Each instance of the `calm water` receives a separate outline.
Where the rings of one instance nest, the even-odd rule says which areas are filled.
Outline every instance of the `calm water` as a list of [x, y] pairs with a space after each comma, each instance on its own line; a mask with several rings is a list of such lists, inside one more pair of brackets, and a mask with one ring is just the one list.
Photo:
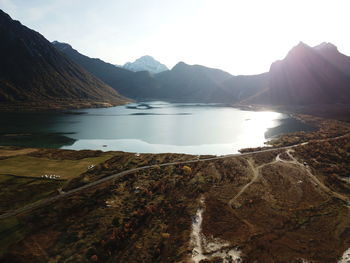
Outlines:
[[236, 153], [240, 148], [262, 146], [267, 139], [282, 132], [291, 132], [301, 130], [307, 130], [311, 128], [283, 114], [275, 112], [262, 112], [244, 111], [229, 107], [211, 104], [185, 104], [158, 102], [149, 102], [145, 104], [132, 104], [110, 108], [77, 110], [61, 113], [0, 113], [0, 145], [13, 145], [39, 147], [46, 147], [70, 149], [85, 149], [116, 150], [145, 153], [160, 153], [169, 152], [199, 154], [214, 154], [218, 155]]

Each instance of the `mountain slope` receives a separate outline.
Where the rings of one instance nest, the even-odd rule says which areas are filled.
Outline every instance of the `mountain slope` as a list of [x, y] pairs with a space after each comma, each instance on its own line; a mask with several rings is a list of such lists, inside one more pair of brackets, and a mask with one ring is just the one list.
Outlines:
[[156, 74], [165, 71], [169, 70], [168, 69], [165, 65], [154, 59], [153, 57], [149, 56], [142, 56], [142, 57], [138, 59], [131, 63], [131, 62], [126, 63], [123, 67], [124, 68], [135, 72], [142, 71], [147, 71], [153, 74]]
[[55, 46], [72, 60], [82, 66], [87, 70], [101, 79], [123, 95], [140, 100], [153, 99], [186, 102], [208, 102], [275, 105], [298, 105], [321, 104], [349, 103], [349, 89], [350, 77], [346, 73], [350, 66], [349, 57], [342, 54], [331, 44], [325, 44], [312, 48], [302, 43], [292, 49], [285, 58], [272, 64], [269, 72], [257, 75], [245, 76], [233, 76], [223, 71], [198, 65], [189, 65], [183, 62], [179, 63], [172, 69], [153, 75], [146, 71], [138, 72], [132, 72], [104, 62], [98, 59], [93, 59], [80, 54], [69, 45], [55, 42]]
[[73, 61], [83, 67], [92, 74], [96, 76], [112, 87], [114, 89], [121, 94], [128, 97], [136, 99], [145, 99], [151, 97], [153, 97], [154, 91], [157, 86], [156, 82], [148, 72], [134, 72], [121, 68], [115, 66], [111, 64], [95, 58], [91, 58], [80, 53], [76, 50], [72, 48], [69, 44], [54, 41], [53, 44], [55, 47], [57, 49]]
[[289, 52], [285, 59], [276, 62], [272, 64], [269, 73], [269, 83], [267, 89], [252, 97], [247, 99], [244, 103], [257, 104], [287, 105], [333, 104], [336, 103], [349, 103], [350, 99], [350, 77], [326, 59], [315, 50], [302, 42]]
[[[15, 103], [39, 103], [48, 107], [55, 106], [59, 106], [67, 103], [71, 106], [78, 107], [78, 100], [86, 106], [86, 102], [93, 103], [106, 103], [115, 105], [127, 101], [117, 93], [110, 87], [68, 59], [63, 56], [40, 34], [22, 25], [20, 22], [12, 20], [7, 14], [0, 10], [0, 78], [0, 102], [8, 104]], [[73, 106], [71, 101], [75, 101]]]
[[323, 57], [334, 65], [340, 70], [349, 75], [350, 75], [350, 57], [343, 54], [339, 52], [336, 46], [330, 43], [325, 42], [313, 48]]
[[105, 62], [99, 59], [94, 59], [81, 54], [69, 45], [55, 41], [54, 46], [72, 60], [111, 86], [121, 94], [134, 99], [141, 100], [150, 100], [148, 99], [179, 101], [184, 102], [231, 102], [235, 101], [230, 96], [230, 92], [226, 91], [226, 87], [222, 86], [222, 82], [232, 77], [229, 73], [216, 69], [213, 69], [197, 65], [191, 66], [181, 62], [179, 63], [171, 70], [152, 75], [147, 71], [133, 72], [125, 69], [119, 68], [114, 65]]
[[235, 102], [241, 101], [246, 99], [257, 94], [258, 93], [263, 91], [268, 88], [269, 78], [269, 74], [267, 73], [256, 75], [249, 75], [233, 76], [222, 83], [224, 88], [230, 95], [232, 97], [232, 101]]
[[155, 79], [159, 82], [160, 87], [158, 95], [160, 99], [169, 99], [179, 101], [204, 102], [232, 102], [232, 98], [228, 97], [229, 94], [221, 84], [232, 76], [229, 73], [216, 69], [209, 68], [198, 65], [190, 65], [180, 62], [171, 70], [160, 73], [155, 75]]

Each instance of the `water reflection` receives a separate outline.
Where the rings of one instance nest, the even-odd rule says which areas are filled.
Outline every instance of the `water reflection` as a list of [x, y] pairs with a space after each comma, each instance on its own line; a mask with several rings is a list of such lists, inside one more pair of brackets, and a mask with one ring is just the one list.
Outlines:
[[[61, 134], [75, 140], [69, 142], [70, 146], [53, 144], [52, 147], [62, 147], [68, 149], [85, 149], [118, 150], [134, 152], [148, 152], [152, 153], [165, 152], [172, 152], [198, 154], [223, 154], [236, 153], [240, 148], [262, 146], [266, 140], [266, 136], [276, 133], [273, 127], [283, 126], [283, 132], [288, 131], [292, 127], [284, 127], [283, 122], [288, 116], [275, 112], [261, 112], [245, 111], [216, 104], [184, 104], [161, 102], [149, 102], [140, 104], [133, 104], [109, 108], [80, 110], [58, 113], [52, 113], [2, 114], [0, 122], [0, 134], [12, 133]], [[281, 128], [276, 131], [280, 132]]]

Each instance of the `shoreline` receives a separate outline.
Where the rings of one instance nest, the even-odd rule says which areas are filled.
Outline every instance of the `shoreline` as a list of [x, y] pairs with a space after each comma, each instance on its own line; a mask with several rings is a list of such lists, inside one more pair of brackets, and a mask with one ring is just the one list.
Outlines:
[[50, 112], [62, 112], [72, 110], [80, 109], [103, 108], [108, 108], [133, 103], [133, 99], [126, 99], [123, 101], [97, 101], [75, 100], [68, 100], [38, 101], [26, 102], [20, 103], [22, 102], [10, 103], [0, 103], [0, 113], [14, 113], [21, 112], [25, 113], [27, 112], [32, 113], [39, 112], [37, 113]]

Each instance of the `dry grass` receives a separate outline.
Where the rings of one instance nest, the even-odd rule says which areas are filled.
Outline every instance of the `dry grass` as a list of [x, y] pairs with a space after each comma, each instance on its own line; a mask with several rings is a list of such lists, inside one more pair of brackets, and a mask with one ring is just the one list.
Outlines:
[[13, 150], [4, 148], [0, 148], [0, 157], [8, 157], [22, 155], [28, 154], [33, 152], [37, 151], [37, 149], [31, 148], [17, 149]]

